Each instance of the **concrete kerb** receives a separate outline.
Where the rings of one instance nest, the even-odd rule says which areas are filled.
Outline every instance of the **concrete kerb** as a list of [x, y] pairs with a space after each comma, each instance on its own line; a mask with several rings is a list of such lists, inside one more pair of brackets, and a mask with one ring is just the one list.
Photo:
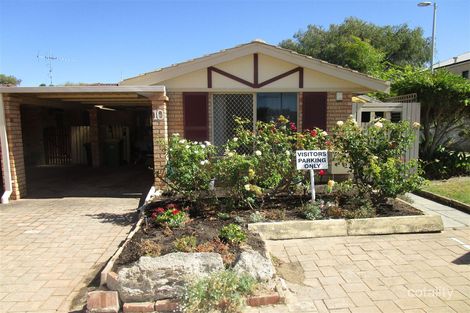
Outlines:
[[422, 190], [418, 190], [420, 191], [415, 191], [414, 193], [422, 197], [426, 198], [444, 205], [452, 207], [465, 213], [470, 214], [470, 205], [464, 203], [459, 201], [442, 196], [428, 191]]
[[444, 228], [441, 215], [427, 214], [423, 212], [423, 215], [371, 218], [346, 220], [341, 219], [302, 221], [269, 222], [248, 224], [248, 229], [260, 233], [263, 239], [269, 240], [294, 239], [361, 235], [378, 235], [393, 234], [414, 233], [441, 232]]

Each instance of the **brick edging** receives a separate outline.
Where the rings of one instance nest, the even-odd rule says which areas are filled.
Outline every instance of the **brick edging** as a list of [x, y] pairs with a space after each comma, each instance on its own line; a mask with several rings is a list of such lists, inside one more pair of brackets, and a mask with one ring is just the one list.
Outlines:
[[[168, 299], [166, 300], [159, 300], [155, 302], [129, 302], [123, 304], [123, 313], [139, 313], [162, 312], [173, 312], [178, 309], [179, 305], [179, 301], [172, 299]], [[246, 305], [253, 307], [257, 307], [265, 305], [273, 305], [283, 303], [285, 299], [280, 296], [278, 292], [273, 292], [273, 293], [262, 295], [251, 296], [246, 299]]]
[[413, 192], [413, 193], [428, 199], [439, 203], [445, 205], [452, 207], [465, 213], [470, 214], [470, 205], [468, 205], [459, 201], [442, 196], [431, 192], [422, 190], [420, 190]]

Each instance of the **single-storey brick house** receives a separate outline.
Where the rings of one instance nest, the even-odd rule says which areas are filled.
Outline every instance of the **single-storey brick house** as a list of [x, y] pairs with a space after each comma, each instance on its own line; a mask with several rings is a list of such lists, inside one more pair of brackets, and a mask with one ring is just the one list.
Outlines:
[[[259, 41], [255, 41], [127, 79], [114, 86], [38, 87], [1, 87], [0, 132], [2, 155], [2, 168], [5, 193], [1, 200], [18, 199], [26, 195], [27, 178], [25, 166], [84, 164], [93, 166], [129, 164], [136, 160], [136, 151], [151, 152], [154, 171], [162, 170], [167, 160], [158, 142], [177, 132], [188, 139], [200, 141], [208, 140], [216, 145], [222, 144], [231, 136], [234, 124], [233, 116], [241, 116], [256, 121], [268, 121], [282, 114], [297, 124], [299, 129], [318, 127], [329, 130], [338, 120], [343, 120], [353, 113], [352, 95], [374, 91], [389, 92], [389, 83], [370, 76]], [[112, 153], [113, 143], [119, 142], [117, 155]], [[160, 188], [161, 182], [155, 177], [155, 185]]]

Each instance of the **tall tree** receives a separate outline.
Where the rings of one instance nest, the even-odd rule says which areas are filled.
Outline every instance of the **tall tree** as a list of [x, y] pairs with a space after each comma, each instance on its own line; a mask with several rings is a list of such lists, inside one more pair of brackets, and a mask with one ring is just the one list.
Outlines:
[[[407, 65], [422, 66], [429, 62], [431, 54], [430, 40], [423, 37], [423, 31], [420, 27], [412, 29], [406, 24], [391, 26], [380, 26], [355, 18], [351, 17], [346, 19], [342, 24], [331, 24], [328, 29], [315, 25], [308, 25], [307, 30], [298, 32], [294, 34], [293, 39], [288, 39], [281, 42], [280, 46], [330, 62], [360, 71], [366, 71], [371, 74], [369, 67], [364, 68], [364, 63], [376, 63], [378, 54], [383, 55], [383, 63], [388, 63], [396, 65]], [[371, 46], [367, 48], [371, 51], [369, 60], [352, 62], [350, 55], [344, 53], [344, 42], [356, 42], [358, 45], [357, 38]]]
[[4, 74], [0, 74], [0, 85], [12, 85], [16, 86], [20, 84], [21, 82], [21, 80], [13, 76], [12, 75], [8, 76]]

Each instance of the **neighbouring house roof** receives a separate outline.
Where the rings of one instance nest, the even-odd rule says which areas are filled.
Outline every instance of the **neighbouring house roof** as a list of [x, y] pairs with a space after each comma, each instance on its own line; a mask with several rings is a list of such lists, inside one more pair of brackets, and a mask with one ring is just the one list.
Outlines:
[[390, 87], [390, 83], [359, 72], [354, 70], [349, 69], [290, 50], [266, 43], [259, 40], [250, 42], [214, 53], [159, 69], [120, 81], [120, 85], [130, 85], [137, 84], [141, 85], [152, 84], [156, 84], [199, 70], [221, 63], [230, 61], [250, 54], [259, 53], [288, 62], [292, 63], [304, 68], [308, 69], [337, 78], [365, 87], [364, 89], [388, 92]]
[[380, 103], [383, 102], [378, 99], [365, 95], [357, 95], [352, 97], [352, 102], [355, 103]]
[[453, 65], [460, 63], [466, 62], [470, 61], [470, 52], [466, 52], [464, 53], [459, 55], [443, 61], [437, 62], [434, 67], [434, 68], [438, 68], [445, 67]]

